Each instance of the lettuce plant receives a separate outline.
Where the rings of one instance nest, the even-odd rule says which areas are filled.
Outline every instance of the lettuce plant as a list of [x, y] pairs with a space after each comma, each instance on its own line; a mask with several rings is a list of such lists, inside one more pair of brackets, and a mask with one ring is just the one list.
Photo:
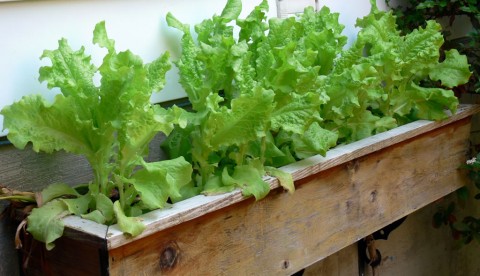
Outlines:
[[[190, 26], [181, 22], [169, 13], [166, 18], [168, 25], [182, 32], [182, 54], [175, 63], [180, 73], [180, 81], [192, 106], [189, 112], [174, 108], [166, 110], [149, 102], [151, 93], [163, 88], [165, 73], [170, 67], [167, 53], [151, 63], [145, 64], [129, 51], [117, 53], [114, 48], [114, 41], [108, 38], [102, 22], [94, 30], [94, 42], [108, 51], [99, 69], [92, 65], [83, 48], [74, 52], [62, 38], [56, 51], [45, 51], [43, 56], [51, 60], [53, 65], [40, 68], [40, 80], [61, 90], [53, 104], [47, 104], [40, 96], [29, 96], [2, 110], [11, 142], [21, 149], [30, 141], [35, 151], [61, 150], [84, 155], [91, 164], [95, 176], [85, 193], [61, 183], [52, 185], [41, 192], [40, 208], [34, 210], [28, 219], [29, 231], [48, 246], [61, 235], [63, 226], [59, 217], [74, 214], [106, 224], [117, 223], [125, 233], [137, 235], [144, 227], [134, 216], [164, 206], [167, 199], [175, 202], [200, 193], [209, 194], [228, 192], [240, 187], [244, 195], [262, 199], [269, 191], [269, 186], [263, 177], [268, 174], [278, 177], [282, 186], [290, 192], [294, 191], [292, 177], [277, 167], [317, 154], [325, 155], [328, 149], [338, 144], [354, 141], [417, 119], [439, 120], [446, 117], [445, 108], [454, 113], [459, 102], [449, 88], [467, 82], [470, 75], [466, 58], [453, 50], [440, 60], [439, 48], [443, 42], [439, 25], [433, 22], [404, 36], [397, 30], [393, 13], [378, 10], [373, 0], [370, 14], [356, 22], [361, 29], [351, 48], [345, 49], [346, 39], [337, 14], [324, 7], [318, 13], [308, 7], [301, 16], [284, 19], [266, 19], [267, 1], [263, 1], [244, 19], [240, 19], [241, 0], [228, 0], [222, 13], [195, 25], [193, 34]], [[148, 143], [158, 131], [168, 135], [162, 146], [171, 159], [149, 163], [144, 160]], [[427, 87], [426, 78], [441, 83], [443, 87]], [[99, 87], [92, 80], [97, 73], [101, 76]], [[235, 33], [235, 22], [240, 32]]]
[[[455, 112], [458, 102], [451, 88], [467, 82], [471, 74], [466, 58], [455, 50], [447, 51], [444, 59], [440, 60], [440, 49], [443, 43], [440, 25], [434, 21], [429, 21], [425, 28], [419, 28], [405, 35], [401, 34], [396, 25], [396, 19], [392, 12], [378, 11], [375, 1], [371, 1], [372, 7], [370, 14], [357, 20], [357, 26], [361, 28], [353, 45], [342, 53], [337, 60], [333, 71], [325, 78], [322, 86], [331, 100], [326, 104], [321, 113], [329, 129], [337, 129], [342, 142], [354, 141], [417, 119], [441, 120], [447, 117], [445, 109]], [[428, 87], [428, 80], [439, 81], [441, 87]]]
[[[197, 39], [192, 35], [190, 26], [181, 23], [171, 14], [167, 15], [167, 24], [183, 32], [181, 58], [175, 62], [180, 71], [180, 80], [192, 105], [187, 127], [183, 129], [177, 127], [162, 146], [171, 157], [185, 156], [193, 165], [195, 179], [184, 191], [185, 197], [200, 192], [206, 193], [225, 192], [241, 186], [245, 195], [253, 194], [258, 200], [268, 192], [267, 184], [260, 179], [266, 171], [275, 175], [278, 170], [273, 168], [317, 154], [325, 155], [328, 149], [338, 144], [358, 140], [417, 119], [439, 120], [446, 117], [445, 109], [455, 112], [458, 102], [450, 88], [468, 81], [470, 74], [466, 58], [454, 50], [447, 53], [445, 59], [441, 60], [439, 49], [443, 42], [439, 25], [433, 22], [406, 35], [401, 35], [395, 24], [395, 16], [390, 12], [379, 11], [373, 0], [370, 14], [358, 20], [356, 25], [361, 28], [355, 43], [345, 50], [346, 38], [342, 33], [344, 27], [338, 21], [338, 15], [324, 6], [318, 13], [307, 7], [302, 15], [283, 19], [274, 18], [267, 20], [265, 13], [268, 9], [267, 1], [263, 1], [244, 19], [238, 19], [241, 9], [241, 0], [229, 0], [221, 14], [205, 20], [194, 27]], [[444, 87], [429, 87], [425, 85], [426, 78], [440, 82]], [[293, 192], [292, 183], [286, 180], [283, 185]], [[239, 33], [234, 35], [233, 20], [239, 27]]]
[[[46, 82], [49, 88], [59, 88], [61, 93], [56, 95], [53, 103], [48, 103], [39, 95], [25, 96], [19, 101], [3, 109], [1, 113], [4, 117], [4, 126], [8, 131], [8, 138], [16, 147], [23, 149], [30, 141], [34, 150], [49, 153], [60, 150], [85, 156], [92, 168], [94, 179], [88, 185], [88, 191], [82, 192], [63, 183], [52, 184], [45, 189], [37, 199], [38, 207], [28, 217], [28, 231], [38, 240], [45, 242], [48, 249], [53, 247], [52, 242], [63, 234], [62, 217], [73, 214], [105, 224], [117, 223], [126, 234], [135, 235], [140, 234], [145, 226], [134, 217], [147, 211], [163, 207], [169, 197], [178, 197], [180, 188], [190, 182], [191, 166], [182, 156], [175, 159], [148, 163], [144, 159], [147, 153], [150, 140], [159, 132], [169, 134], [175, 124], [184, 125], [181, 110], [175, 107], [167, 110], [150, 103], [151, 94], [162, 89], [165, 83], [165, 73], [171, 68], [168, 52], [147, 65], [130, 51], [116, 53], [113, 40], [108, 38], [104, 22], [97, 24], [94, 31], [93, 42], [107, 51], [102, 64], [97, 68], [91, 62], [91, 58], [85, 54], [83, 46], [79, 51], [72, 51], [65, 38], [60, 40], [58, 49], [44, 51], [42, 58], [49, 58], [52, 65], [40, 68], [40, 81]], [[99, 86], [94, 83], [95, 74], [101, 75]]]
[[[195, 174], [195, 182], [186, 195], [201, 191], [205, 193], [214, 193], [228, 191], [240, 186], [245, 195], [253, 195], [258, 199], [266, 195], [270, 188], [262, 178], [266, 172], [278, 176], [286, 189], [293, 191], [291, 176], [281, 173], [275, 166], [295, 161], [287, 146], [280, 148], [276, 140], [277, 136], [287, 138], [297, 134], [297, 153], [308, 150], [310, 154], [322, 153], [335, 144], [336, 134], [320, 128], [319, 106], [327, 99], [317, 91], [318, 74], [331, 70], [333, 59], [347, 39], [337, 34], [344, 28], [337, 21], [338, 15], [331, 15], [327, 8], [318, 14], [309, 9], [301, 22], [291, 19], [282, 21], [273, 19], [268, 23], [265, 14], [268, 6], [266, 1], [262, 1], [246, 19], [238, 19], [241, 9], [241, 0], [229, 0], [220, 15], [215, 15], [195, 26], [196, 41], [191, 33], [190, 26], [181, 23], [171, 14], [166, 15], [168, 24], [184, 33], [182, 40], [182, 54], [176, 64], [180, 71], [180, 81], [185, 90], [192, 105], [188, 127], [183, 129], [176, 128], [164, 144], [164, 148], [172, 157], [185, 156], [192, 162]], [[231, 23], [235, 19], [241, 29], [237, 37]], [[317, 50], [312, 46], [321, 46]], [[323, 30], [317, 32], [316, 27]]]
[[[188, 126], [184, 129], [176, 128], [166, 141], [164, 147], [171, 157], [184, 156], [192, 163], [195, 174], [193, 185], [185, 191], [185, 197], [205, 190], [214, 193], [229, 191], [241, 186], [245, 195], [253, 195], [258, 199], [264, 197], [269, 192], [269, 186], [262, 178], [265, 172], [261, 156], [250, 154], [250, 144], [259, 140], [266, 139], [271, 115], [274, 107], [274, 91], [263, 88], [251, 77], [248, 63], [241, 71], [243, 79], [238, 77], [238, 67], [242, 66], [240, 59], [245, 52], [247, 45], [238, 43], [234, 38], [233, 27], [228, 24], [237, 18], [241, 10], [241, 2], [234, 0], [227, 3], [221, 15], [216, 15], [211, 19], [207, 19], [194, 27], [198, 37], [196, 42], [193, 37], [189, 26], [180, 22], [171, 14], [167, 14], [167, 23], [183, 32], [182, 43], [182, 55], [176, 64], [180, 71], [180, 81], [185, 90], [192, 105], [192, 110], [189, 114]], [[236, 77], [237, 83], [232, 82]]]

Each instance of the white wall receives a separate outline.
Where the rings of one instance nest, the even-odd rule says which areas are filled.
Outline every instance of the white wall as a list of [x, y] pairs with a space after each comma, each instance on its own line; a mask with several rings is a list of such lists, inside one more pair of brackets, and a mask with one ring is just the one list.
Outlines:
[[[48, 60], [39, 61], [44, 49], [56, 49], [58, 39], [65, 37], [75, 51], [84, 44], [87, 54], [91, 54], [95, 64], [99, 64], [104, 54], [103, 50], [91, 44], [94, 24], [105, 19], [108, 33], [111, 38], [115, 39], [117, 50], [129, 49], [142, 57], [145, 62], [149, 62], [168, 49], [174, 58], [178, 55], [177, 43], [181, 33], [166, 26], [165, 18], [166, 12], [171, 12], [184, 23], [194, 24], [220, 13], [227, 0], [59, 0], [51, 1], [32, 1], [0, 2], [0, 109], [27, 94], [40, 93], [49, 99], [53, 98], [53, 93], [37, 81], [39, 67], [47, 64]], [[336, 12], [340, 12], [340, 21], [347, 26], [345, 33], [352, 40], [356, 33], [354, 26], [356, 18], [367, 14], [370, 9], [369, 0], [319, 0], [320, 6], [326, 5]], [[152, 98], [154, 102], [169, 100], [185, 95], [177, 82], [176, 70], [171, 70], [167, 76], [167, 84], [163, 91]], [[245, 16], [262, 0], [243, 0], [243, 12], [241, 17]], [[270, 8], [269, 17], [275, 17], [277, 13], [275, 0], [268, 0]], [[0, 115], [0, 136], [6, 134], [2, 127], [3, 117]], [[377, 0], [379, 7], [385, 7], [383, 0]]]

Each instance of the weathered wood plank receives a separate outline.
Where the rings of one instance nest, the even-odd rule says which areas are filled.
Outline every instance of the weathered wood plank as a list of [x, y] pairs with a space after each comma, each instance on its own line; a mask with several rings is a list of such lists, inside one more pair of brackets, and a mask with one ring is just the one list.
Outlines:
[[[418, 135], [425, 133], [449, 124], [458, 120], [469, 117], [473, 114], [479, 112], [480, 106], [474, 105], [462, 105], [456, 114], [443, 121], [436, 122], [421, 120], [361, 140], [347, 145], [341, 145], [327, 152], [326, 157], [318, 156], [311, 157], [293, 164], [282, 167], [283, 170], [292, 173], [294, 180], [303, 179], [324, 170], [343, 164], [360, 157], [407, 140]], [[140, 235], [134, 238], [124, 236], [122, 232], [116, 225], [110, 226], [107, 233], [109, 248], [114, 248], [130, 242], [147, 236], [159, 231], [198, 217], [244, 200], [245, 199], [239, 190], [227, 194], [206, 197], [202, 195], [177, 203], [170, 209], [157, 210], [149, 213], [143, 217], [144, 222], [147, 226], [146, 230]], [[269, 182], [271, 189], [279, 188], [279, 183], [275, 178], [269, 177], [264, 178]]]
[[[66, 236], [58, 241], [56, 250], [37, 257], [47, 262], [49, 270], [63, 275], [72, 269], [91, 274], [107, 274], [106, 260], [110, 262], [110, 274], [147, 274], [159, 272], [177, 274], [190, 274], [193, 267], [195, 274], [208, 273], [230, 274], [238, 272], [245, 274], [290, 274], [335, 252], [396, 219], [459, 187], [461, 176], [455, 170], [458, 161], [464, 161], [465, 138], [460, 142], [462, 136], [468, 137], [468, 117], [479, 111], [479, 106], [462, 106], [457, 114], [442, 122], [419, 121], [352, 144], [338, 147], [328, 152], [326, 157], [315, 157], [284, 167], [286, 171], [292, 172], [296, 181], [297, 191], [293, 196], [282, 191], [275, 179], [267, 177], [273, 190], [267, 199], [258, 202], [244, 198], [239, 191], [219, 196], [200, 196], [173, 205], [171, 209], [155, 211], [143, 216], [148, 228], [142, 235], [134, 239], [126, 237], [115, 227], [107, 227], [73, 217], [66, 218]], [[49, 176], [63, 170], [71, 179], [90, 177], [90, 171], [84, 160], [80, 160], [79, 167], [68, 165], [68, 170], [62, 166], [77, 161], [61, 153], [53, 157], [15, 150], [11, 147], [1, 147], [0, 162], [7, 173], [0, 173], [2, 184], [16, 183], [20, 178], [26, 183], [42, 184], [52, 181]], [[83, 253], [88, 263], [77, 263], [80, 247], [86, 247]], [[428, 140], [416, 148], [405, 145], [417, 144], [416, 134]], [[93, 242], [87, 242], [87, 235], [93, 235]], [[405, 155], [413, 156], [405, 162]], [[35, 174], [25, 174], [33, 169]], [[158, 143], [152, 147], [158, 151]], [[110, 248], [110, 257], [105, 251]], [[13, 174], [9, 167], [15, 167]], [[396, 168], [391, 173], [389, 168]]]
[[[423, 133], [414, 139], [408, 134], [401, 139], [393, 138], [386, 147], [366, 146], [374, 149], [356, 156], [358, 151], [346, 152], [353, 156], [296, 182], [297, 190], [293, 195], [284, 192], [279, 188], [275, 189], [264, 199], [257, 202], [252, 199], [241, 200], [222, 209], [213, 211], [207, 202], [200, 204], [197, 218], [186, 221], [185, 216], [176, 217], [184, 223], [169, 226], [158, 232], [141, 238], [127, 245], [118, 235], [109, 238], [110, 273], [114, 275], [147, 274], [161, 273], [178, 275], [199, 274], [244, 274], [266, 275], [289, 274], [330, 255], [384, 226], [455, 190], [465, 183], [464, 176], [456, 169], [464, 160], [470, 128], [469, 117], [449, 124], [425, 122], [415, 129], [416, 135]], [[229, 199], [219, 197], [214, 200], [227, 201]], [[236, 198], [236, 193], [226, 196]]]
[[40, 276], [49, 275], [66, 275], [77, 276], [88, 275], [92, 276], [101, 275], [109, 275], [108, 266], [108, 252], [106, 246], [105, 239], [86, 234], [72, 229], [67, 228], [61, 238], [55, 241], [55, 247], [50, 251], [46, 251], [45, 244], [35, 240], [29, 235], [23, 239], [24, 247], [20, 250], [19, 255], [22, 260], [23, 274], [28, 275], [36, 275]]
[[353, 244], [329, 256], [321, 261], [314, 264], [305, 269], [303, 276], [313, 276], [326, 275], [331, 276], [338, 275], [336, 276], [351, 275], [360, 275], [359, 271], [358, 262], [358, 249], [357, 244]]

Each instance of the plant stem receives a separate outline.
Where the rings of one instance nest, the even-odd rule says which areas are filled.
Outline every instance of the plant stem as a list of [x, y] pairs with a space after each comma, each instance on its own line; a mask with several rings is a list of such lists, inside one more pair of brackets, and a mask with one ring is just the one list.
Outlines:
[[119, 199], [122, 210], [125, 210], [126, 201], [125, 196], [124, 188], [124, 184], [122, 179], [116, 175], [115, 176], [115, 181], [119, 194]]
[[[260, 157], [261, 163], [261, 164], [265, 164], [265, 159], [266, 159], [265, 155], [266, 151], [266, 136], [263, 136], [261, 139]], [[266, 131], [268, 131], [267, 129]]]
[[17, 195], [13, 195], [11, 196], [0, 197], [0, 200], [19, 201], [26, 202], [36, 203], [36, 201], [34, 197], [26, 196]]

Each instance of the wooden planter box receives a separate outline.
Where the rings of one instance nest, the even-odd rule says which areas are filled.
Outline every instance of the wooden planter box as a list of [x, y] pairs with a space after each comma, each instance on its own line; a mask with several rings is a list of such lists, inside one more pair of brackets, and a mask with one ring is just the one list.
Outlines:
[[480, 107], [475, 105], [460, 106], [458, 113], [441, 122], [417, 121], [351, 144], [339, 146], [329, 151], [326, 157], [316, 156], [281, 168], [293, 174], [296, 186], [295, 194], [287, 194], [274, 178], [268, 178], [272, 191], [267, 197], [259, 201], [249, 198], [243, 198], [240, 191], [214, 196], [198, 196], [173, 205], [168, 209], [154, 211], [142, 216], [147, 228], [140, 236], [133, 238], [123, 235], [116, 225], [109, 227], [71, 216], [65, 219], [66, 228], [64, 237], [57, 241], [54, 250], [45, 252], [43, 244], [37, 244], [29, 257], [28, 274], [81, 275], [153, 275], [157, 274], [188, 275], [284, 275], [291, 274], [330, 255], [383, 227], [446, 195], [463, 186], [466, 180], [465, 174], [457, 169], [466, 159], [467, 155], [471, 116], [480, 111]]

